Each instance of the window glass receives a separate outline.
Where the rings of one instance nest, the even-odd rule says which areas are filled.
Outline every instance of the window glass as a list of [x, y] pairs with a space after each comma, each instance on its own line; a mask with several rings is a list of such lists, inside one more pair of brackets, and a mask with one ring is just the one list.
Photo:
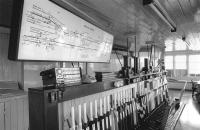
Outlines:
[[171, 40], [166, 40], [165, 43], [165, 47], [166, 45], [165, 51], [173, 51], [173, 41]]
[[186, 50], [186, 43], [180, 39], [177, 39], [175, 42], [175, 50]]
[[175, 56], [175, 69], [186, 69], [186, 56], [184, 55], [178, 55], [180, 56]]
[[144, 66], [144, 59], [149, 57], [141, 56], [140, 59], [140, 68], [141, 70]]
[[191, 33], [193, 34], [189, 34], [187, 40], [188, 44], [190, 44], [189, 49], [192, 50], [200, 50], [200, 45], [199, 44], [200, 40], [199, 42], [200, 38], [199, 40], [200, 36], [200, 34], [198, 33]]
[[200, 55], [190, 55], [189, 58], [189, 74], [200, 74]]
[[165, 56], [165, 68], [168, 69], [173, 69], [173, 56]]

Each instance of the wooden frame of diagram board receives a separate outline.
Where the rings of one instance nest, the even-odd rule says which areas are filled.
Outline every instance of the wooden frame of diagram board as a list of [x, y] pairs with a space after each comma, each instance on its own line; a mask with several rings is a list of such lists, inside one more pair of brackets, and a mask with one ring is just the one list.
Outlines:
[[14, 60], [39, 61], [62, 61], [85, 62], [109, 62], [113, 44], [113, 35], [106, 32], [94, 25], [86, 21], [54, 3], [54, 2], [47, 0], [19, 0], [14, 2], [13, 13], [10, 42], [9, 51], [9, 59]]

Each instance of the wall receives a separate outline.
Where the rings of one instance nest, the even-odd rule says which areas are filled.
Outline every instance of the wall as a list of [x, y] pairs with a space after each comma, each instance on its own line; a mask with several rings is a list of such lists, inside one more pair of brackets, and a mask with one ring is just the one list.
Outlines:
[[42, 79], [40, 75], [40, 72], [46, 69], [51, 68], [56, 66], [56, 64], [52, 62], [24, 62], [24, 90], [26, 90], [27, 92], [28, 88], [37, 87], [43, 86], [42, 85]]
[[[54, 67], [60, 67], [64, 64], [63, 63], [53, 62], [24, 62], [24, 90], [26, 91], [29, 89], [27, 88], [38, 87], [42, 86], [42, 77], [40, 76], [40, 72]], [[89, 75], [94, 76], [94, 72], [97, 71], [115, 72], [120, 70], [121, 68], [121, 66], [117, 58], [116, 54], [113, 53], [111, 56], [111, 58], [110, 63], [88, 63], [87, 68], [87, 72]], [[82, 74], [86, 74], [86, 63], [80, 63], [80, 67], [82, 68]], [[72, 67], [72, 66], [71, 62], [65, 62], [65, 67]], [[123, 58], [120, 54], [119, 57], [121, 60], [123, 66]], [[74, 63], [74, 66], [78, 66], [77, 63]]]
[[0, 80], [3, 81], [15, 81], [19, 82], [22, 87], [23, 83], [23, 71], [22, 66], [23, 68], [23, 63], [19, 62], [13, 61], [8, 60], [8, 54], [9, 38], [9, 29], [2, 27], [0, 27]]
[[112, 53], [111, 56], [110, 63], [89, 63], [88, 66], [88, 74], [94, 76], [95, 74], [95, 72], [118, 72], [124, 64], [123, 63], [123, 56], [120, 54]]
[[[72, 64], [69, 62], [63, 62], [65, 63], [57, 62], [24, 62], [24, 90], [26, 91], [29, 89], [27, 88], [40, 87], [42, 86], [42, 77], [40, 76], [40, 72], [46, 70], [50, 69], [51, 68], [58, 67], [62, 67], [64, 65], [66, 67], [72, 67]], [[81, 67], [83, 68], [83, 66], [81, 63], [80, 66]], [[75, 66], [77, 66], [76, 62], [74, 65]], [[83, 70], [84, 74], [85, 73], [84, 71], [86, 70]]]

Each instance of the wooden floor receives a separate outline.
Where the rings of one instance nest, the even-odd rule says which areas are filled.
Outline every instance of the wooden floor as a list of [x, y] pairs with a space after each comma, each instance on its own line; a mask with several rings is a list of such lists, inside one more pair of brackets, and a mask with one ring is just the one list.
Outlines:
[[[182, 114], [176, 126], [175, 130], [200, 130], [200, 104], [197, 103], [197, 101], [193, 100], [191, 94], [192, 96], [191, 91], [186, 91], [183, 96], [182, 100], [185, 104], [186, 103], [185, 109], [184, 109]], [[180, 93], [180, 91], [178, 90], [169, 90], [169, 93], [172, 98], [175, 97], [179, 97]]]

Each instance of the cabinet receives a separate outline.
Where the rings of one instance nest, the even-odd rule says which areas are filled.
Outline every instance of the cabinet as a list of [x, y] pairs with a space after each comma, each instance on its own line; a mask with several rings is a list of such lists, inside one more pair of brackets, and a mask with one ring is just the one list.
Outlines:
[[0, 130], [27, 130], [29, 129], [29, 125], [28, 108], [28, 98], [26, 94], [21, 94], [17, 96], [5, 97], [1, 97], [0, 95]]
[[30, 130], [58, 130], [59, 128], [58, 113], [58, 109], [57, 105], [58, 97], [57, 99], [58, 90], [50, 87], [44, 87], [40, 88], [29, 88], [29, 104], [30, 126]]

